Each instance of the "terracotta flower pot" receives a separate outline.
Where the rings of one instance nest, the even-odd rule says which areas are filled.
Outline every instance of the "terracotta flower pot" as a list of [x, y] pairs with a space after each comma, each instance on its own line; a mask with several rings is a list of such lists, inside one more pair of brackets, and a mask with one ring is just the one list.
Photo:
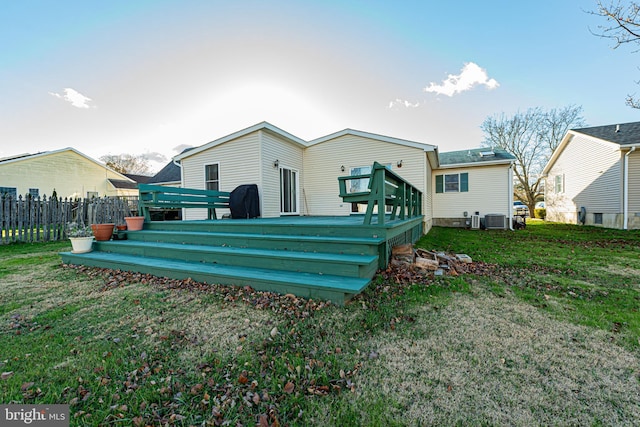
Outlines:
[[124, 218], [127, 224], [127, 227], [128, 231], [138, 231], [143, 229], [144, 220], [144, 216], [135, 216], [131, 217], [126, 217]]
[[92, 228], [94, 236], [96, 241], [105, 241], [110, 240], [113, 234], [115, 225], [114, 223], [110, 223], [106, 224], [92, 224]]

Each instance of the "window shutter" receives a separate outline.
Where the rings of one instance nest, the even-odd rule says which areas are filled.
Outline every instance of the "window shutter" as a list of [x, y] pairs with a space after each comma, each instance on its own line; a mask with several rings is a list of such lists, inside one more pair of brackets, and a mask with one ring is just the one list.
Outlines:
[[468, 192], [468, 173], [461, 173], [460, 176], [460, 192]]
[[443, 179], [443, 175], [436, 175], [436, 193], [443, 193], [444, 189]]

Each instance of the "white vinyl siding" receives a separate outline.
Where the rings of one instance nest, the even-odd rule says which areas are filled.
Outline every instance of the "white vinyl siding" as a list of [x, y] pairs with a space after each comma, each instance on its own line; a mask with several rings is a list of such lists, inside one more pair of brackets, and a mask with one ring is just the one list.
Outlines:
[[[281, 209], [280, 200], [280, 168], [292, 169], [298, 172], [298, 183], [301, 183], [303, 172], [303, 147], [267, 130], [261, 131], [262, 140], [261, 164], [263, 171], [262, 187], [260, 190], [263, 217], [276, 217], [280, 216]], [[302, 196], [299, 193], [298, 198], [299, 203], [298, 210], [300, 214], [305, 214]], [[278, 166], [274, 168], [274, 162], [278, 160]], [[303, 189], [299, 184], [299, 191]]]
[[[182, 159], [183, 187], [188, 188], [205, 189], [205, 165], [219, 164], [220, 191], [231, 191], [241, 184], [257, 184], [260, 190], [261, 185], [260, 172], [260, 161], [259, 130], [237, 139], [220, 144], [190, 157]], [[182, 218], [190, 220], [207, 219], [207, 209], [184, 209]], [[229, 211], [220, 209], [216, 211], [219, 218]]]
[[15, 187], [18, 195], [25, 196], [32, 189], [38, 188], [40, 196], [51, 196], [55, 188], [58, 197], [84, 197], [88, 193], [97, 193], [100, 197], [124, 194], [132, 194], [137, 195], [137, 190], [117, 190], [109, 183], [108, 179], [122, 180], [124, 177], [89, 159], [71, 150], [63, 150], [56, 152], [48, 153], [34, 157], [0, 163], [0, 185], [7, 187]]
[[628, 176], [629, 182], [629, 196], [628, 200], [629, 206], [629, 216], [633, 218], [636, 214], [640, 215], [640, 151], [636, 151], [630, 154], [628, 160], [629, 172]]
[[483, 216], [487, 214], [503, 214], [508, 217], [512, 215], [509, 204], [510, 196], [509, 186], [510, 180], [509, 165], [499, 165], [497, 166], [483, 166], [454, 169], [438, 170], [434, 171], [434, 175], [468, 174], [468, 191], [446, 192], [436, 193], [436, 181], [434, 177], [432, 190], [433, 206], [433, 218], [463, 218], [465, 211], [470, 216], [478, 212]]
[[[345, 135], [313, 145], [306, 150], [304, 161], [304, 168], [307, 172], [303, 178], [303, 187], [304, 203], [310, 215], [351, 215], [351, 203], [344, 203], [339, 196], [338, 176], [347, 176], [353, 168], [369, 165], [376, 161], [382, 164], [391, 164], [394, 172], [423, 192], [423, 213], [425, 217], [425, 222], [431, 218], [430, 213], [426, 208], [426, 201], [427, 197], [426, 186], [427, 176], [430, 172], [426, 159], [426, 154], [423, 149], [352, 135]], [[396, 166], [401, 159], [403, 163], [401, 168]]]
[[[576, 223], [577, 219], [577, 212], [584, 206], [588, 215], [595, 213], [612, 214], [618, 214], [622, 212], [622, 180], [621, 153], [615, 144], [598, 141], [582, 135], [577, 134], [568, 142], [548, 173], [545, 198], [547, 210], [547, 219], [553, 221]], [[556, 176], [563, 176], [563, 192], [556, 192]]]

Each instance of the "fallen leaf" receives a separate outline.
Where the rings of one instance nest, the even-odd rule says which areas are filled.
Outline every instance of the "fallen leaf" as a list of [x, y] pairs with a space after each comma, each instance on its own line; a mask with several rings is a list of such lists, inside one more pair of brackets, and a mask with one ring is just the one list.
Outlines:
[[5, 380], [9, 378], [14, 375], [14, 373], [13, 371], [10, 371], [6, 372], [2, 372], [2, 374], [0, 374], [0, 379]]
[[259, 420], [259, 424], [258, 422], [259, 427], [269, 427], [268, 416], [265, 414], [261, 414]]
[[290, 380], [289, 383], [288, 381], [284, 387], [284, 391], [289, 394], [293, 392], [295, 387], [293, 383]]
[[238, 379], [238, 381], [239, 383], [244, 385], [245, 384], [248, 382], [248, 379], [245, 373], [241, 373]]

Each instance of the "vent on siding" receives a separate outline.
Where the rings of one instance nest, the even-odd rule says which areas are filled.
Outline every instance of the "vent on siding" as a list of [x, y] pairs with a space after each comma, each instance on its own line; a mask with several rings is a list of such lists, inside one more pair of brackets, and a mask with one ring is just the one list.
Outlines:
[[505, 229], [505, 215], [501, 214], [486, 214], [485, 217], [485, 225], [486, 229]]

